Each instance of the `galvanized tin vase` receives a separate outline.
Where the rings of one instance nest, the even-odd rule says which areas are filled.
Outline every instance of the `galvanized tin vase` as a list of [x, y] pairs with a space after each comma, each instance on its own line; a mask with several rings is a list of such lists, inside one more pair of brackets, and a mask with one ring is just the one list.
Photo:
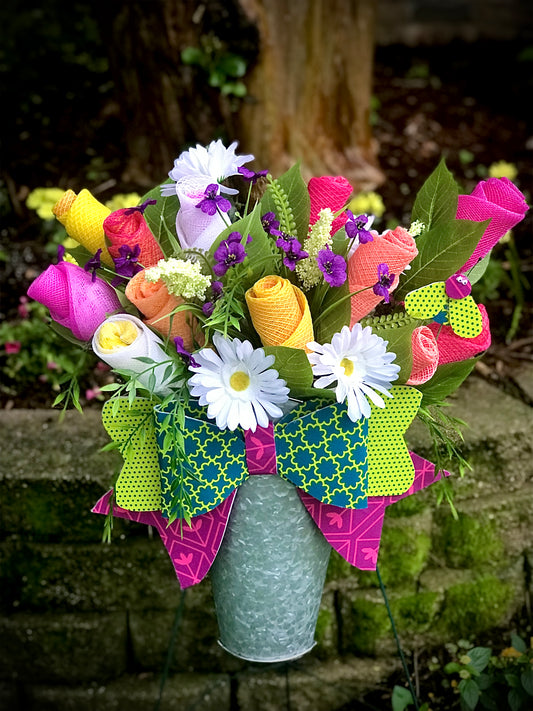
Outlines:
[[220, 636], [219, 644], [236, 657], [255, 662], [281, 662], [301, 657], [315, 645], [314, 634], [331, 547], [305, 509], [294, 486], [276, 475], [253, 475], [239, 487], [222, 544], [211, 570], [211, 578]]

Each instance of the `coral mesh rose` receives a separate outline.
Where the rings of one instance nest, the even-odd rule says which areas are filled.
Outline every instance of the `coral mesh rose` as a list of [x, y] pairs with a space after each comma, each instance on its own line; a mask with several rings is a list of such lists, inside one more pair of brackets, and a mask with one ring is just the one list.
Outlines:
[[308, 350], [306, 344], [314, 340], [314, 336], [311, 316], [307, 300], [303, 292], [288, 280], [276, 275], [263, 277], [246, 292], [246, 300], [252, 321], [254, 327], [261, 339], [262, 344], [266, 346], [283, 346]]

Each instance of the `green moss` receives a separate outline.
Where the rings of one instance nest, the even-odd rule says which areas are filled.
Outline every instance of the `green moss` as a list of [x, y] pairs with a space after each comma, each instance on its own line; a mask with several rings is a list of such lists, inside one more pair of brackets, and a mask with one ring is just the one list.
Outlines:
[[420, 592], [420, 593], [399, 598], [391, 601], [391, 608], [396, 625], [400, 631], [405, 631], [419, 633], [426, 631], [432, 623], [438, 610], [439, 604], [439, 595], [434, 592]]
[[428, 498], [427, 494], [431, 494], [430, 489], [426, 491], [417, 493], [416, 495], [408, 496], [392, 505], [387, 508], [387, 517], [396, 518], [406, 516], [411, 516], [420, 513], [426, 509], [428, 505]]
[[496, 523], [488, 519], [486, 515], [475, 517], [460, 513], [458, 521], [450, 516], [443, 518], [436, 541], [436, 548], [440, 549], [449, 566], [457, 568], [475, 568], [489, 564], [497, 563], [501, 560], [504, 549], [503, 543], [497, 531]]
[[349, 579], [355, 583], [356, 587], [365, 588], [373, 588], [378, 586], [377, 574], [373, 571], [363, 571], [353, 566], [335, 551], [333, 550], [331, 554], [326, 578], [326, 582], [339, 581]]
[[445, 595], [445, 607], [438, 626], [449, 634], [449, 638], [470, 638], [499, 624], [510, 610], [513, 605], [514, 598], [512, 585], [492, 575], [487, 575], [472, 582], [459, 584], [449, 588]]
[[371, 655], [375, 653], [378, 640], [389, 634], [391, 629], [387, 611], [383, 602], [376, 602], [363, 598], [357, 598], [352, 602], [348, 617], [344, 619], [343, 639], [342, 645], [345, 652], [367, 655]]
[[384, 583], [396, 586], [416, 580], [425, 566], [431, 544], [430, 537], [424, 532], [409, 526], [401, 526], [397, 525], [384, 527], [382, 537], [379, 558], [379, 568]]

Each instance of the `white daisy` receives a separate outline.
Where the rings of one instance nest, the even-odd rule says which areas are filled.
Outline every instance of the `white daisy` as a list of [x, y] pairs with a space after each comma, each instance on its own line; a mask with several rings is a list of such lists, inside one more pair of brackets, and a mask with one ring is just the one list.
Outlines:
[[266, 356], [262, 348], [254, 350], [250, 342], [237, 339], [227, 340], [219, 334], [214, 334], [213, 343], [218, 353], [210, 348], [204, 348], [193, 355], [196, 365], [188, 367], [194, 374], [189, 381], [191, 395], [198, 398], [200, 406], [207, 406], [207, 417], [216, 420], [217, 426], [221, 429], [235, 430], [237, 426], [255, 431], [257, 426], [267, 427], [271, 420], [282, 416], [283, 412], [278, 405], [287, 402], [289, 390], [284, 380], [280, 379], [277, 371], [271, 367], [275, 361], [274, 355]]
[[[176, 182], [192, 177], [201, 177], [206, 179], [205, 185], [216, 182], [220, 183], [227, 177], [238, 174], [238, 168], [254, 159], [253, 154], [237, 156], [235, 152], [238, 142], [233, 142], [227, 149], [220, 139], [211, 143], [206, 147], [199, 145], [181, 153], [174, 163], [174, 167], [169, 173], [169, 177]], [[162, 195], [171, 195], [175, 193], [176, 185], [163, 185], [162, 190]], [[221, 191], [231, 194], [238, 194], [237, 190], [221, 186]]]
[[397, 354], [386, 351], [387, 342], [373, 333], [370, 327], [362, 328], [361, 324], [355, 324], [352, 329], [344, 326], [341, 331], [333, 336], [331, 343], [322, 345], [312, 341], [306, 345], [312, 352], [308, 354], [314, 375], [319, 376], [313, 385], [318, 388], [326, 388], [337, 380], [336, 397], [338, 403], [347, 401], [349, 418], [353, 421], [370, 416], [371, 410], [367, 398], [378, 407], [385, 407], [384, 401], [376, 391], [390, 397], [391, 381], [397, 379], [400, 367], [392, 363]]

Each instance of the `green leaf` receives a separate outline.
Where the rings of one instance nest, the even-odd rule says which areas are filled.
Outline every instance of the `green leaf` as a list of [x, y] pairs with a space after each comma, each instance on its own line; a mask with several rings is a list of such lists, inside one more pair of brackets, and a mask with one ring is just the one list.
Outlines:
[[181, 58], [182, 62], [188, 65], [195, 65], [204, 66], [205, 55], [203, 51], [199, 48], [190, 46], [182, 50], [181, 54]]
[[422, 234], [417, 241], [418, 254], [411, 263], [411, 269], [401, 274], [399, 285], [395, 291], [394, 296], [396, 300], [402, 300], [409, 292], [429, 284], [440, 281], [444, 281], [458, 271], [472, 254], [484, 232], [488, 222], [475, 222], [468, 220], [454, 220], [442, 222], [429, 231]]
[[422, 385], [417, 385], [417, 389], [424, 394], [421, 403], [422, 407], [441, 402], [459, 387], [472, 371], [479, 357], [454, 363], [449, 363], [439, 366], [431, 379]]
[[533, 668], [529, 668], [522, 673], [520, 678], [522, 686], [528, 695], [533, 696]]
[[[295, 224], [297, 236], [302, 244], [307, 237], [309, 225], [310, 207], [310, 200], [307, 186], [301, 174], [299, 162], [277, 179], [277, 183], [280, 185], [287, 197]], [[269, 186], [264, 195], [260, 203], [262, 215], [270, 211], [274, 212], [280, 221], [282, 218], [273, 196], [273, 187]]]
[[313, 373], [307, 355], [304, 350], [279, 346], [266, 346], [263, 351], [268, 355], [274, 355], [275, 359], [274, 367], [278, 372], [281, 378], [285, 380], [290, 390], [291, 396], [295, 398], [303, 397], [302, 391], [306, 391], [312, 387], [313, 379]]
[[319, 320], [313, 319], [315, 322], [315, 339], [320, 343], [329, 343], [334, 334], [340, 331], [344, 325], [349, 325], [351, 314], [351, 306], [350, 299], [345, 298], [349, 293], [349, 286], [347, 282], [339, 287], [333, 287], [328, 290], [320, 308], [320, 312], [323, 312], [337, 301], [339, 302], [329, 313]]
[[523, 702], [525, 700], [521, 692], [517, 688], [512, 688], [508, 694], [508, 699], [509, 707], [510, 711], [520, 711], [524, 709]]
[[484, 275], [486, 271], [490, 261], [490, 254], [488, 254], [480, 260], [468, 273], [468, 278], [472, 285], [473, 284], [479, 281]]
[[361, 321], [362, 326], [370, 326], [375, 334], [387, 341], [387, 351], [396, 353], [396, 358], [394, 363], [400, 366], [400, 370], [396, 384], [403, 384], [409, 379], [412, 368], [412, 334], [415, 328], [421, 325], [423, 321], [411, 317], [403, 311], [380, 317], [366, 318]]
[[444, 668], [444, 673], [448, 674], [461, 672], [460, 671], [463, 669], [463, 665], [462, 665], [457, 662], [451, 662], [447, 664], [446, 664]]
[[419, 220], [424, 223], [428, 231], [439, 224], [455, 219], [458, 202], [458, 187], [451, 173], [446, 166], [443, 158], [437, 167], [429, 176], [420, 189], [415, 199], [412, 211], [411, 221]]
[[527, 646], [525, 642], [521, 637], [514, 633], [511, 633], [511, 645], [514, 649], [523, 654], [527, 654]]
[[245, 75], [247, 67], [247, 64], [243, 57], [233, 54], [228, 54], [223, 56], [218, 63], [219, 70], [223, 72], [228, 76], [235, 77], [241, 77]]
[[480, 694], [479, 688], [473, 679], [463, 679], [458, 686], [462, 700], [469, 710], [475, 709], [479, 700]]
[[145, 194], [141, 199], [141, 204], [147, 200], [156, 200], [156, 205], [148, 205], [144, 212], [145, 219], [152, 233], [159, 244], [166, 258], [170, 257], [180, 249], [175, 226], [177, 212], [180, 206], [177, 195], [167, 196], [161, 196], [161, 185], [166, 184], [173, 183], [172, 179], [168, 179]]
[[395, 685], [392, 694], [391, 699], [392, 707], [393, 711], [403, 711], [409, 706], [414, 704], [414, 701], [411, 692], [406, 688]]
[[477, 672], [483, 671], [487, 665], [490, 659], [492, 652], [491, 648], [481, 647], [476, 647], [467, 652], [467, 654], [470, 659], [469, 665]]

